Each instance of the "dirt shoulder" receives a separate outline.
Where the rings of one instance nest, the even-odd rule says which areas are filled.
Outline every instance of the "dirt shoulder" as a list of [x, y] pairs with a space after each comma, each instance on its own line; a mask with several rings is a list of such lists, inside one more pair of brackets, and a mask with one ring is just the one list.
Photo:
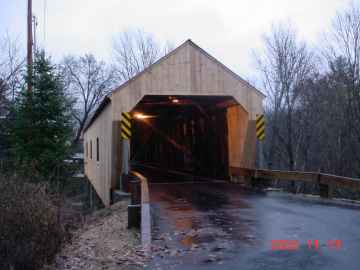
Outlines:
[[100, 210], [90, 215], [87, 219], [84, 226], [76, 232], [72, 239], [72, 242], [66, 245], [58, 255], [53, 265], [47, 269], [56, 270], [70, 269], [75, 270], [86, 269], [90, 270], [105, 269], [143, 269], [146, 259], [140, 245], [140, 235], [138, 230], [127, 230], [127, 209], [128, 201], [122, 201], [115, 204], [110, 208]]

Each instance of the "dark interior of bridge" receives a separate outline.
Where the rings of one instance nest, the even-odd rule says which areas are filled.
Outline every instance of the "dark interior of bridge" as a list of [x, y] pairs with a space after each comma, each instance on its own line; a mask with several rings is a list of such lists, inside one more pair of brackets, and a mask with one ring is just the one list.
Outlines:
[[133, 164], [140, 164], [153, 166], [165, 170], [169, 170], [183, 172], [203, 177], [207, 177], [219, 179], [227, 179], [229, 175], [228, 168], [228, 133], [226, 107], [237, 105], [235, 101], [232, 97], [224, 96], [145, 96], [137, 105], [132, 112], [133, 120], [133, 133], [131, 141], [131, 160]]

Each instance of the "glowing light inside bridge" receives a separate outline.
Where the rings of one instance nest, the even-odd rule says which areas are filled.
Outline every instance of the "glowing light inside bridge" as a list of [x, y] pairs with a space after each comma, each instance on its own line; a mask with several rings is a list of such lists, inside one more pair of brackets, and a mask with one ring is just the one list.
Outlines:
[[135, 113], [133, 117], [140, 120], [151, 118], [155, 118], [157, 116], [151, 115], [147, 115], [140, 113]]

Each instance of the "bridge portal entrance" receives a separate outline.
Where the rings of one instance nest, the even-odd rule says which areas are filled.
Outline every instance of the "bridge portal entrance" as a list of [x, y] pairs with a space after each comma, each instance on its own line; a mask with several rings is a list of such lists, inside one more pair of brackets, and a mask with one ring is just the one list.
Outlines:
[[231, 118], [239, 105], [231, 96], [175, 96], [147, 95], [132, 109], [133, 125], [131, 144], [131, 163], [148, 165], [167, 170], [177, 171], [205, 177], [220, 179], [229, 179], [229, 147], [231, 143], [229, 135], [237, 129], [241, 129], [240, 125], [232, 125]]
[[[132, 163], [145, 163], [168, 170], [174, 170], [211, 178], [237, 180], [232, 174], [233, 167], [253, 168], [255, 160], [256, 138], [256, 116], [263, 113], [262, 102], [265, 97], [262, 93], [193, 42], [189, 39], [181, 45], [121, 85], [103, 100], [86, 126], [84, 133], [84, 148], [99, 140], [99, 160], [87, 157], [85, 161], [85, 173], [106, 206], [109, 205], [111, 190], [118, 188], [122, 175], [127, 174], [129, 155]], [[130, 112], [134, 119], [130, 134], [123, 137], [121, 124], [123, 115]]]

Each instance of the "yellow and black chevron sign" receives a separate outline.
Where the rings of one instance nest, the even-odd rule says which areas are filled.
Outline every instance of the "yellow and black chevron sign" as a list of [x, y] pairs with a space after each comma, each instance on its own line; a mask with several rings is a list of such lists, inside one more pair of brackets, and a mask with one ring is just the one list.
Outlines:
[[265, 120], [264, 115], [258, 115], [256, 121], [256, 135], [259, 141], [260, 139], [260, 141], [264, 140], [265, 136]]
[[121, 137], [124, 139], [130, 139], [131, 137], [131, 117], [130, 113], [126, 112], [124, 112], [122, 113], [121, 128]]

